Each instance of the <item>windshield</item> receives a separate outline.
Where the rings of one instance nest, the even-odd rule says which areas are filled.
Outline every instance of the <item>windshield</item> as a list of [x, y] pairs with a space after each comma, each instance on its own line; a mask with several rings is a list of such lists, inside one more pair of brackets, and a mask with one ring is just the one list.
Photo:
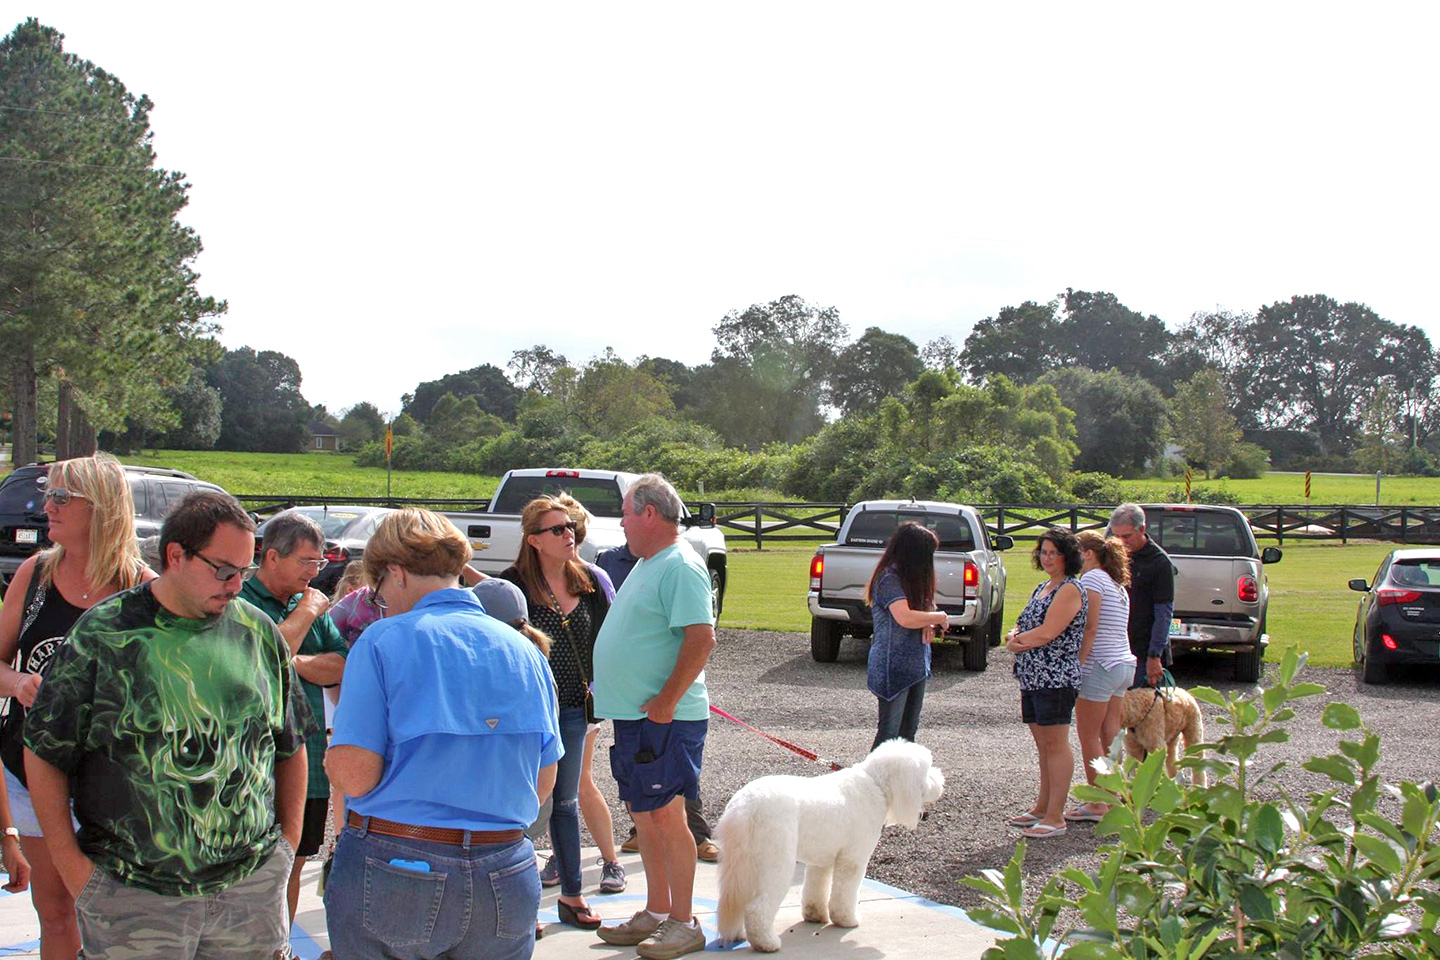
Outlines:
[[1146, 510], [1147, 533], [1166, 553], [1175, 556], [1256, 557], [1255, 547], [1242, 517], [1228, 512], [1195, 510]]
[[539, 497], [568, 493], [581, 503], [594, 517], [617, 518], [622, 517], [622, 502], [618, 483], [612, 478], [584, 478], [553, 476], [512, 476], [505, 483], [493, 508], [494, 513], [520, 513], [530, 501]]
[[912, 511], [866, 511], [855, 515], [846, 536], [846, 545], [885, 546], [901, 522], [916, 522], [934, 531], [940, 540], [939, 549], [943, 551], [966, 552], [976, 549], [970, 526], [964, 517]]
[[43, 518], [42, 496], [44, 488], [36, 483], [34, 477], [20, 477], [0, 488], [0, 513], [12, 515], [27, 515], [38, 519]]
[[[293, 511], [309, 518], [318, 523], [327, 539], [338, 539], [351, 523], [363, 515], [358, 512], [351, 510], [315, 508], [301, 508]], [[257, 534], [262, 535], [268, 522], [259, 527]]]

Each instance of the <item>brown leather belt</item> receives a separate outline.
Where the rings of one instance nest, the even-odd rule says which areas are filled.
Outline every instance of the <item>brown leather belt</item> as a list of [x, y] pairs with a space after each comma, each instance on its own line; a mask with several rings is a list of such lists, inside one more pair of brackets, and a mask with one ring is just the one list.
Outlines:
[[[467, 831], [453, 828], [444, 828], [404, 824], [374, 817], [368, 818], [368, 827], [364, 818], [351, 810], [346, 818], [349, 826], [379, 835], [414, 839], [456, 845], [464, 845]], [[468, 831], [469, 841], [473, 845], [511, 842], [518, 840], [525, 834], [521, 828], [493, 831]]]

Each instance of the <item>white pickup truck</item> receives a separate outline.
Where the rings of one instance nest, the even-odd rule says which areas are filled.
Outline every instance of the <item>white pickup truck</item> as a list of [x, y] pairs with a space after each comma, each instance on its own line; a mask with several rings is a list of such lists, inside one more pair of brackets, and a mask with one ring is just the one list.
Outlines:
[[1003, 614], [1006, 574], [999, 552], [1013, 547], [1013, 538], [998, 535], [992, 538], [975, 509], [951, 503], [914, 501], [868, 501], [854, 505], [838, 532], [838, 543], [822, 545], [811, 560], [808, 606], [812, 615], [811, 650], [815, 662], [834, 662], [843, 636], [870, 638], [873, 627], [865, 590], [887, 541], [901, 522], [916, 521], [935, 531], [940, 542], [935, 556], [937, 608], [948, 614], [949, 626], [947, 634], [961, 639], [964, 670], [982, 671], [986, 668], [989, 647], [999, 645], [1004, 633]]
[[[612, 471], [538, 468], [507, 471], [484, 513], [444, 513], [470, 541], [473, 552], [472, 565], [485, 574], [495, 575], [512, 565], [517, 557], [521, 539], [521, 512], [526, 504], [537, 497], [568, 493], [583, 504], [592, 515], [585, 540], [578, 550], [582, 559], [592, 562], [600, 551], [626, 543], [620, 521], [624, 494], [639, 475]], [[722, 607], [727, 573], [725, 540], [722, 532], [714, 526], [714, 506], [705, 503], [697, 516], [685, 508], [682, 520], [682, 539], [704, 561], [710, 573], [712, 605], [717, 618]]]

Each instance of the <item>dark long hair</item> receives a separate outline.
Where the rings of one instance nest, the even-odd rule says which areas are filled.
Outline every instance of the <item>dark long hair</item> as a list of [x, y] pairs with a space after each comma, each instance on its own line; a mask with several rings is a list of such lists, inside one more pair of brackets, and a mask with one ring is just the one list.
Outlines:
[[894, 568], [910, 607], [917, 611], [930, 610], [936, 589], [934, 555], [939, 542], [936, 534], [924, 525], [912, 521], [900, 524], [892, 535], [882, 553], [866, 589], [866, 602], [873, 602], [874, 587], [887, 569]]

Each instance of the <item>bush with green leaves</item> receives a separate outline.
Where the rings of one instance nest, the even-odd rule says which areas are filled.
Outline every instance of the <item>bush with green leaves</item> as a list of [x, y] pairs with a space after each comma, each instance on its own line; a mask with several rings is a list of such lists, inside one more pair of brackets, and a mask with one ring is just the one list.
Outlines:
[[1220, 956], [1316, 960], [1376, 953], [1413, 960], [1440, 955], [1439, 850], [1433, 837], [1440, 822], [1440, 793], [1433, 783], [1386, 783], [1379, 774], [1380, 742], [1351, 705], [1332, 700], [1322, 712], [1324, 726], [1355, 737], [1340, 739], [1335, 752], [1306, 760], [1304, 769], [1328, 778], [1332, 786], [1297, 799], [1275, 779], [1286, 764], [1261, 762], [1265, 746], [1288, 741], [1293, 701], [1326, 693], [1323, 685], [1295, 680], [1306, 657], [1289, 649], [1270, 688], [1240, 697], [1201, 687], [1190, 690], [1197, 699], [1223, 708], [1226, 733], [1213, 743], [1190, 748], [1181, 766], [1208, 774], [1209, 785], [1181, 784], [1165, 775], [1162, 752], [1143, 760], [1103, 761], [1094, 786], [1078, 785], [1071, 792], [1078, 800], [1113, 805], [1096, 827], [1096, 837], [1115, 838], [1101, 849], [1098, 870], [1067, 869], [1049, 878], [1033, 902], [1027, 904], [1023, 882], [1024, 841], [1004, 869], [961, 880], [983, 894], [984, 906], [968, 912], [974, 920], [1014, 935], [985, 952], [985, 960], [1035, 960], [1060, 951], [1070, 960], [1195, 960]]

